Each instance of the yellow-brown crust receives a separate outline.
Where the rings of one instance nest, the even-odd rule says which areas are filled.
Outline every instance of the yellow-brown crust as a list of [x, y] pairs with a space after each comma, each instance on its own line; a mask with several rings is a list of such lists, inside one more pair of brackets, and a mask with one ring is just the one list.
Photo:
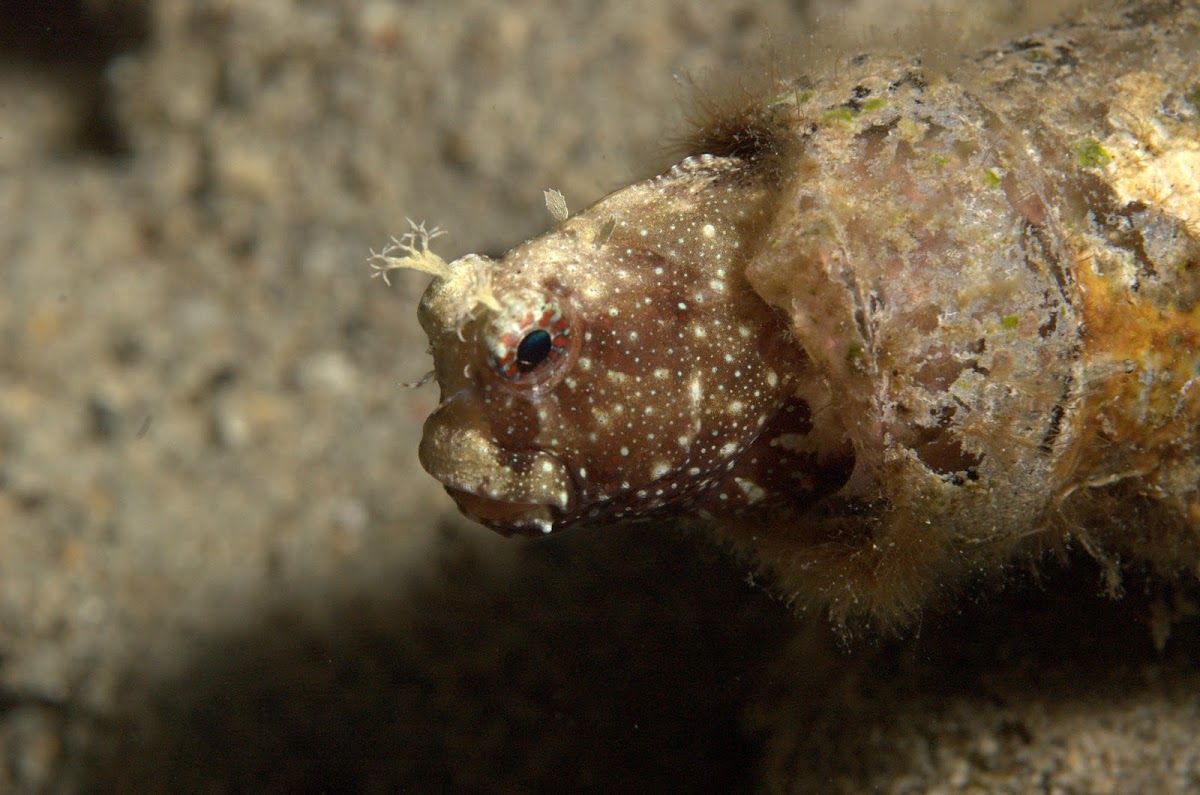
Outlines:
[[1124, 560], [1148, 564], [1162, 575], [1195, 579], [1200, 552], [1197, 378], [1200, 374], [1200, 142], [1200, 11], [1172, 2], [1142, 2], [1019, 40], [944, 74], [924, 69], [916, 58], [865, 57], [811, 84], [783, 86], [771, 107], [786, 109], [799, 152], [781, 209], [748, 275], [761, 297], [791, 314], [797, 339], [839, 399], [830, 417], [852, 439], [858, 463], [849, 483], [832, 498], [780, 522], [743, 523], [725, 528], [738, 544], [765, 565], [796, 602], [827, 604], [838, 619], [862, 616], [900, 624], [940, 594], [954, 593], [961, 579], [1001, 568], [1015, 556], [1077, 542], [1107, 566], [1115, 588]]

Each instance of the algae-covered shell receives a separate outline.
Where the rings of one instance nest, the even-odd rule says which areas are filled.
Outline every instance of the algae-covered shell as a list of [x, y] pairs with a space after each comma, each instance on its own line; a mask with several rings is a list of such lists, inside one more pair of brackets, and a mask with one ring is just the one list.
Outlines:
[[979, 54], [950, 69], [929, 68], [917, 57], [862, 55], [749, 95], [706, 120], [689, 139], [689, 157], [664, 175], [616, 192], [496, 261], [473, 256], [442, 267], [421, 304], [444, 402], [427, 423], [421, 460], [470, 515], [504, 532], [538, 531], [673, 514], [704, 516], [769, 571], [780, 589], [801, 604], [826, 604], [835, 615], [902, 620], [975, 573], [1000, 569], [1014, 557], [1077, 542], [1119, 577], [1121, 561], [1136, 560], [1167, 576], [1195, 578], [1200, 557], [1200, 462], [1197, 451], [1200, 308], [1200, 12], [1188, 3], [1133, 2]]
[[781, 93], [764, 123], [799, 139], [767, 239], [746, 272], [758, 295], [790, 315], [798, 346], [817, 361], [835, 400], [829, 409], [853, 440], [857, 466], [847, 486], [785, 533], [755, 533], [750, 542], [764, 559], [782, 561], [783, 579], [852, 611], [860, 603], [874, 612], [913, 609], [962, 573], [1007, 559], [1016, 549], [1055, 545], [1072, 538], [1105, 562], [1133, 558], [1195, 578], [1200, 524], [1197, 377], [1200, 373], [1200, 11], [1186, 4], [1135, 2], [1106, 17], [1073, 22], [984, 53], [948, 75], [925, 70], [916, 59], [860, 58], [830, 76]]

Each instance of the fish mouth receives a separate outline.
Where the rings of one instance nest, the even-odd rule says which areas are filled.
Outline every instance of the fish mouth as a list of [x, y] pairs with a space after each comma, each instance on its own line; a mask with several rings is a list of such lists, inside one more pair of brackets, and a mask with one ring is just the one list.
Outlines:
[[464, 515], [507, 537], [520, 536], [538, 537], [554, 532], [558, 523], [554, 517], [555, 510], [548, 505], [507, 502], [446, 486], [446, 490]]
[[474, 423], [464, 423], [463, 411], [472, 410], [456, 401], [447, 401], [427, 419], [419, 450], [419, 459], [424, 469], [441, 482], [463, 512], [473, 519], [502, 534], [544, 535], [558, 528], [577, 502], [576, 489], [565, 464], [552, 454], [539, 450], [511, 450], [499, 446], [485, 428]]

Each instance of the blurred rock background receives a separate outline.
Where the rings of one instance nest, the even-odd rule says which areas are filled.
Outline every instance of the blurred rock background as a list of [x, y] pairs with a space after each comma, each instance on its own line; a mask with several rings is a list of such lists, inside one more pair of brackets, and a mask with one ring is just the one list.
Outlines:
[[1200, 632], [1170, 619], [1189, 610], [1147, 585], [1109, 602], [1088, 562], [1014, 579], [1005, 592], [967, 600], [960, 614], [931, 616], [904, 639], [838, 638], [818, 615], [800, 617], [746, 580], [745, 568], [683, 529], [644, 526], [530, 542], [504, 541], [464, 521], [415, 461], [421, 421], [436, 402], [435, 388], [401, 389], [429, 368], [414, 310], [425, 279], [406, 274], [390, 288], [369, 279], [364, 257], [419, 217], [447, 228], [440, 253], [499, 252], [549, 226], [541, 190], [558, 187], [575, 209], [661, 165], [683, 122], [691, 77], [723, 76], [770, 45], [823, 57], [854, 28], [889, 42], [902, 15], [924, 20], [921, 46], [953, 48], [1035, 22], [1021, 5], [1000, 0], [946, 15], [921, 3], [660, 0], [655, 2], [187, 0], [0, 0], [0, 792], [530, 790], [1131, 792], [1200, 790]]

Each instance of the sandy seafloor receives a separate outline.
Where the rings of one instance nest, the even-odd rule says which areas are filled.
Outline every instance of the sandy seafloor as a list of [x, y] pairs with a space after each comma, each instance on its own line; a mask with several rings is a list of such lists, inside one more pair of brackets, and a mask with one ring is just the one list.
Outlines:
[[[1184, 620], [1158, 652], [1151, 629], [1179, 611], [1136, 582], [1120, 602], [1102, 598], [1098, 571], [1083, 559], [963, 600], [961, 613], [928, 615], [904, 638], [837, 637], [819, 615], [796, 618], [706, 540], [662, 525], [577, 533], [542, 541], [506, 541], [463, 520], [415, 460], [421, 420], [437, 402], [435, 388], [401, 389], [429, 369], [414, 309], [425, 279], [403, 274], [390, 289], [368, 277], [365, 254], [405, 228], [405, 215], [443, 225], [440, 253], [499, 252], [549, 226], [541, 190], [558, 187], [575, 209], [661, 164], [666, 135], [679, 130], [683, 76], [734, 68], [742, 55], [805, 38], [816, 15], [847, 25], [893, 25], [904, 13], [859, 3], [835, 14], [797, 2], [654, 2], [186, 0], [4, 0], [0, 11], [0, 792], [440, 791], [1200, 792], [1200, 631]], [[985, 38], [1015, 16], [1007, 4], [935, 26], [944, 39]]]

